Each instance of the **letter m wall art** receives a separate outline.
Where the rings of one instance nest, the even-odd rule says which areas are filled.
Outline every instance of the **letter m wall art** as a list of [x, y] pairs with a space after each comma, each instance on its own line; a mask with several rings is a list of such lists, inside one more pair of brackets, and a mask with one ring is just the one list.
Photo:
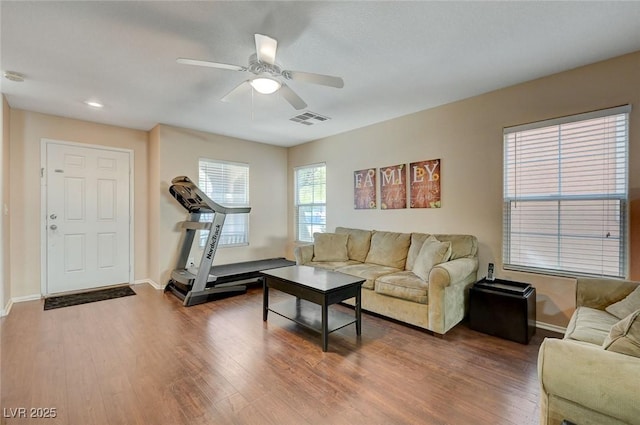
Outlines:
[[424, 161], [411, 163], [409, 169], [410, 195], [410, 208], [441, 208], [441, 160], [438, 159]]

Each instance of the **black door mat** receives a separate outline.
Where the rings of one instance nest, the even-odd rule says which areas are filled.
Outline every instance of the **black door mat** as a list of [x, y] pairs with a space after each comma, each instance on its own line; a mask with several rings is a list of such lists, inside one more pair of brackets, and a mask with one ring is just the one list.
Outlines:
[[134, 295], [137, 294], [128, 286], [123, 286], [100, 290], [96, 290], [80, 293], [51, 297], [45, 299], [44, 310], [48, 310], [65, 307], [112, 299], [117, 298]]

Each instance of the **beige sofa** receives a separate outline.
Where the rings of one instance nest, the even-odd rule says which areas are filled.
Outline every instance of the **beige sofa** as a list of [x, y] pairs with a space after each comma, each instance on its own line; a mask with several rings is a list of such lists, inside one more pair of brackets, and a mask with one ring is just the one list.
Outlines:
[[[296, 246], [294, 253], [297, 264], [333, 270], [365, 278], [362, 293], [362, 309], [432, 331], [438, 334], [444, 334], [463, 319], [467, 310], [469, 287], [476, 281], [478, 265], [477, 252], [477, 240], [475, 236], [446, 234], [436, 235], [375, 231], [338, 227], [334, 233], [314, 234], [314, 245]], [[346, 303], [354, 304], [353, 298]]]
[[640, 283], [635, 282], [605, 279], [577, 279], [577, 308], [570, 321], [563, 339], [545, 339], [539, 349], [538, 372], [541, 385], [541, 424], [556, 425], [565, 420], [581, 425], [640, 424]]

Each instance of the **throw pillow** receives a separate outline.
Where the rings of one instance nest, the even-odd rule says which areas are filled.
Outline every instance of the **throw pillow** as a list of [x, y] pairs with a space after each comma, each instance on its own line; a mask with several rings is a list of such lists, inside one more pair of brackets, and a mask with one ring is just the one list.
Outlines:
[[637, 310], [614, 325], [611, 329], [603, 344], [603, 349], [637, 357], [640, 357], [640, 310]]
[[349, 235], [345, 234], [323, 233], [314, 233], [314, 255], [312, 261], [348, 261], [347, 247], [347, 243]]
[[415, 261], [412, 272], [424, 280], [428, 281], [430, 270], [436, 265], [448, 260], [451, 254], [451, 242], [440, 242], [433, 235], [426, 239]]
[[422, 233], [411, 233], [411, 241], [406, 262], [405, 270], [412, 271], [417, 257], [425, 241], [430, 235]]
[[605, 308], [606, 311], [620, 319], [626, 318], [630, 314], [636, 310], [640, 309], [640, 285], [634, 291], [630, 293], [627, 297], [620, 301], [610, 305]]

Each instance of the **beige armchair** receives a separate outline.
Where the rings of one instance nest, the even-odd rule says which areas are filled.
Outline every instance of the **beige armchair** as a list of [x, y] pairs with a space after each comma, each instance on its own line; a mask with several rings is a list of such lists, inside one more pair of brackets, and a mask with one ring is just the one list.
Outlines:
[[[636, 353], [632, 350], [640, 342], [640, 319], [632, 315], [625, 320], [615, 316], [607, 311], [608, 307], [628, 297], [640, 284], [635, 282], [606, 279], [577, 279], [576, 308], [563, 339], [545, 339], [540, 348], [538, 363], [538, 371], [541, 388], [541, 425], [560, 425], [564, 419], [580, 425], [640, 424], [640, 344]], [[632, 348], [620, 350], [620, 346]]]

